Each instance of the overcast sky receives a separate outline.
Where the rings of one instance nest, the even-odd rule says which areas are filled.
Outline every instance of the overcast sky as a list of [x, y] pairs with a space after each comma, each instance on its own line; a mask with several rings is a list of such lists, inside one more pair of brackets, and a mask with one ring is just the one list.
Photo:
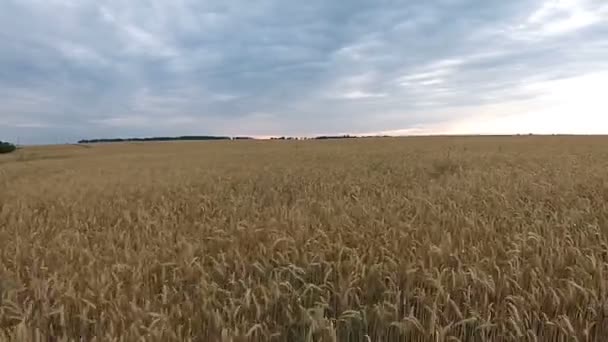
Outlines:
[[608, 0], [444, 0], [414, 1], [352, 0], [337, 1], [243, 0], [0, 0], [0, 139], [28, 143], [63, 143], [82, 138], [201, 134], [269, 136], [274, 135], [361, 134], [500, 133], [608, 133]]

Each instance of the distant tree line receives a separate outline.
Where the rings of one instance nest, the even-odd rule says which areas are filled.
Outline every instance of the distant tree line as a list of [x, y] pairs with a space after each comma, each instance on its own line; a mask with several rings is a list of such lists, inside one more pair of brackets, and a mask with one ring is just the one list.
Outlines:
[[215, 140], [248, 140], [254, 138], [248, 137], [239, 137], [217, 136], [181, 136], [177, 137], [160, 137], [138, 138], [123, 138], [101, 139], [84, 139], [77, 142], [81, 144], [92, 143], [105, 143], [128, 142], [143, 142], [166, 141], [192, 141]]
[[341, 139], [358, 138], [358, 136], [344, 135], [341, 135], [337, 136], [319, 136], [311, 138], [307, 137], [287, 137], [283, 136], [279, 137], [273, 137], [269, 139], [273, 140], [316, 140], [337, 139]]
[[280, 137], [271, 137], [270, 140], [304, 140], [308, 138], [291, 137], [287, 137], [284, 136]]
[[359, 138], [358, 136], [346, 135], [342, 135], [338, 136], [319, 136], [314, 139], [320, 140], [337, 139], [348, 139]]
[[[231, 137], [227, 136], [180, 136], [178, 137], [160, 137], [138, 138], [123, 138], [101, 139], [86, 139], [78, 141], [79, 144], [98, 143], [134, 142], [143, 142], [166, 141], [194, 141], [217, 140], [250, 140], [255, 138], [244, 136]], [[278, 137], [271, 137], [270, 140], [319, 140], [342, 139], [367, 138], [372, 136], [339, 135], [333, 136], [328, 136], [324, 135], [311, 138], [305, 137], [288, 137], [284, 136]], [[372, 137], [378, 137], [377, 135]]]
[[303, 137], [272, 137], [271, 140], [320, 140], [341, 139], [353, 139], [362, 138], [383, 137], [389, 137], [387, 136], [366, 136], [344, 135], [338, 135], [336, 136], [319, 136], [311, 138]]
[[0, 154], [13, 152], [14, 151], [17, 149], [16, 145], [15, 145], [11, 143], [0, 141]]

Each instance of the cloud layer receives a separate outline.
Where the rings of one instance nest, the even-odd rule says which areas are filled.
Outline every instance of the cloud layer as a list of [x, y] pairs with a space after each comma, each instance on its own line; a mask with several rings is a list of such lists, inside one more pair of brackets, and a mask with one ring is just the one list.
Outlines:
[[[0, 0], [0, 138], [32, 143], [53, 143], [93, 137], [205, 134], [256, 135], [300, 135], [391, 132], [412, 133], [503, 133], [538, 131], [569, 133], [576, 121], [577, 133], [608, 133], [608, 123], [601, 112], [604, 97], [593, 95], [598, 86], [608, 90], [608, 4], [601, 0], [494, 1], [470, 0], [439, 0], [423, 2], [376, 0], [331, 1], [319, 0], [297, 1], [263, 0], [259, 1], [133, 0], [128, 2], [115, 0]], [[586, 103], [585, 114], [563, 112], [563, 108], [575, 109]], [[580, 124], [581, 114], [589, 125]]]

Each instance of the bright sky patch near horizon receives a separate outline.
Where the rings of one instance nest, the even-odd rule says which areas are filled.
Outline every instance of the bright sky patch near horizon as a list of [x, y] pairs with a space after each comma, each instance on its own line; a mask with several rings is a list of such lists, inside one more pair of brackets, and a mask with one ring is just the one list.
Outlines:
[[135, 0], [0, 0], [0, 139], [28, 143], [62, 143], [88, 138], [194, 135], [305, 136], [331, 134], [499, 134], [529, 133], [608, 134], [608, 2], [603, 0], [433, 0], [424, 2], [372, 0], [334, 1], [317, 0], [301, 1], [263, 0], [259, 1]]

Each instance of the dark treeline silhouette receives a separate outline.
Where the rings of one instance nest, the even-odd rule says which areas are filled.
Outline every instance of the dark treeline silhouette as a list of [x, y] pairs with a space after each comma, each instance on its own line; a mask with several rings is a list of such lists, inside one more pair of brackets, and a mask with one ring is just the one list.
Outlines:
[[345, 135], [338, 135], [336, 136], [319, 136], [310, 138], [306, 137], [273, 137], [269, 139], [274, 140], [320, 140], [341, 139], [354, 139], [365, 138], [369, 138], [390, 137], [386, 135], [380, 136], [367, 136]]
[[287, 137], [283, 136], [279, 137], [272, 137], [269, 139], [274, 140], [319, 140], [340, 139], [351, 139], [362, 138], [377, 137], [381, 137], [379, 136], [365, 136], [345, 135], [338, 135], [334, 136], [327, 136], [305, 137]]
[[17, 147], [13, 144], [6, 142], [0, 141], [0, 154], [3, 153], [9, 153], [15, 151]]
[[284, 136], [280, 137], [271, 137], [270, 140], [304, 140], [308, 138], [292, 137], [287, 137]]
[[346, 139], [361, 138], [357, 136], [347, 135], [342, 135], [340, 136], [319, 136], [314, 139], [320, 140], [337, 139]]
[[104, 143], [127, 142], [143, 142], [166, 141], [194, 141], [217, 140], [248, 140], [254, 138], [248, 137], [239, 137], [217, 136], [181, 136], [179, 137], [160, 137], [138, 138], [123, 138], [101, 139], [87, 139], [81, 140], [77, 143], [83, 144], [88, 143]]
[[[137, 138], [122, 138], [100, 139], [85, 139], [78, 141], [79, 144], [98, 143], [134, 142], [143, 142], [166, 141], [194, 141], [217, 140], [251, 140], [256, 138], [244, 136], [229, 137], [227, 136], [180, 136], [178, 137], [159, 137]], [[309, 137], [293, 137], [287, 136], [275, 137], [271, 137], [270, 140], [319, 140], [342, 139], [371, 138], [369, 137], [381, 137], [379, 136], [366, 136], [344, 135], [329, 136], [323, 135], [325, 136]]]

